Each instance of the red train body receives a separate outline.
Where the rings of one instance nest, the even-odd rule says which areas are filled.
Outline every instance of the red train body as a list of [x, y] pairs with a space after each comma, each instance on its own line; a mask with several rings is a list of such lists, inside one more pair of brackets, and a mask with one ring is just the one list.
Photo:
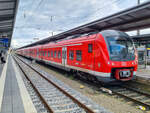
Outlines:
[[138, 61], [137, 60], [137, 54], [133, 43], [129, 36], [123, 32], [111, 30], [106, 30], [99, 33], [89, 35], [81, 36], [77, 38], [73, 39], [66, 39], [66, 40], [53, 43], [50, 43], [42, 45], [26, 48], [18, 50], [17, 51], [18, 54], [29, 57], [33, 59], [42, 61], [46, 63], [66, 70], [73, 70], [79, 72], [83, 72], [88, 73], [94, 76], [100, 81], [107, 83], [119, 81], [127, 81], [133, 79], [136, 74]]

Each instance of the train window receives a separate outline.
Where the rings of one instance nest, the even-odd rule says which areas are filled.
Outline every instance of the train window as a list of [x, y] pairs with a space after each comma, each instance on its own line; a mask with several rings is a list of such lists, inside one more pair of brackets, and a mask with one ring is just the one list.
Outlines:
[[81, 61], [82, 59], [82, 51], [81, 50], [77, 50], [76, 53], [76, 59], [77, 61]]
[[45, 51], [45, 56], [47, 56], [47, 51]]
[[93, 48], [93, 44], [88, 44], [88, 53], [92, 53]]
[[43, 50], [43, 52], [43, 57], [45, 54]]
[[74, 59], [74, 52], [75, 51], [71, 50], [69, 52], [69, 59], [72, 60]]
[[50, 51], [48, 51], [48, 57], [50, 57]]
[[51, 51], [51, 57], [53, 57], [53, 51]]
[[37, 56], [39, 56], [39, 52], [37, 48]]
[[54, 58], [56, 58], [57, 51], [54, 51]]
[[61, 56], [61, 51], [59, 49], [58, 53], [58, 57], [60, 60]]

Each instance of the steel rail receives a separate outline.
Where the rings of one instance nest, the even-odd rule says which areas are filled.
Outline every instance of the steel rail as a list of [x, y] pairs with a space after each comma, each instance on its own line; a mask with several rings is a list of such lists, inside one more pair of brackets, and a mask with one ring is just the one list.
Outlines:
[[[86, 111], [86, 112], [91, 113], [95, 113], [95, 112], [82, 103], [71, 95], [56, 84], [54, 82], [47, 78], [42, 74], [36, 70], [31, 66], [18, 57], [16, 55], [16, 57], [26, 65], [31, 68], [31, 69], [37, 73], [46, 80], [58, 89], [64, 94], [72, 100]], [[42, 99], [44, 103], [46, 103], [46, 105], [52, 113], [54, 113], [52, 109], [51, 109], [49, 105], [48, 105], [43, 97], [40, 96], [42, 95], [39, 95]], [[31, 82], [33, 81], [28, 80]], [[37, 92], [41, 93], [38, 91], [37, 91]], [[22, 68], [21, 66], [20, 68]]]
[[150, 98], [150, 94], [142, 91], [137, 90], [137, 89], [125, 86], [121, 86], [125, 88], [133, 91], [146, 96]]
[[[115, 94], [122, 97], [134, 102], [145, 106], [149, 108], [150, 108], [150, 104], [145, 103], [141, 101], [137, 100], [126, 95], [125, 95], [113, 90], [110, 88], [104, 86], [100, 88], [102, 88], [108, 89], [108, 90], [112, 91], [112, 94]], [[139, 91], [133, 88], [130, 88], [126, 86], [117, 86], [119, 87], [123, 87], [129, 90], [137, 93], [148, 97], [150, 98], [150, 94], [149, 94], [145, 92]], [[84, 80], [81, 81], [83, 81], [89, 84], [90, 84], [95, 87], [99, 89], [99, 84], [95, 84], [92, 82]]]
[[[139, 100], [133, 98], [127, 95], [123, 94], [111, 89], [112, 88], [107, 88], [113, 92], [111, 93], [114, 93], [115, 94], [123, 97], [134, 102], [145, 106], [149, 108], [150, 108], [150, 104], [143, 102]], [[130, 90], [137, 93], [137, 94], [141, 94], [141, 97], [143, 95], [148, 97], [150, 97], [146, 95], [149, 95], [141, 92], [139, 92], [134, 89], [129, 88], [125, 87], [123, 87], [129, 90], [130, 92]]]
[[48, 104], [44, 98], [35, 86], [26, 73], [16, 59], [15, 57], [14, 59], [15, 61], [18, 66], [27, 79], [29, 81], [30, 81], [31, 86], [32, 86], [37, 93], [40, 98], [44, 104], [47, 108], [50, 113], [54, 113], [54, 111], [50, 108]]

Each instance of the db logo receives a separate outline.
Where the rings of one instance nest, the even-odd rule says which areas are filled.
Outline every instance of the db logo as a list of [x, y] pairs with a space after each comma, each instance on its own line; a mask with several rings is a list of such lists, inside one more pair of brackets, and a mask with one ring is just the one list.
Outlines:
[[122, 66], [126, 66], [126, 62], [122, 62]]

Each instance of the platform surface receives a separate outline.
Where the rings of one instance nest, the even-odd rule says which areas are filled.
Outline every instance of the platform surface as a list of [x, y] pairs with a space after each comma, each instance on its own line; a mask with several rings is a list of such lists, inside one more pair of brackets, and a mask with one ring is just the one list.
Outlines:
[[[37, 113], [34, 111], [36, 111], [32, 104], [33, 104], [29, 95], [26, 88], [21, 88], [21, 86], [25, 85], [23, 84], [23, 80], [21, 80], [21, 76], [20, 75], [19, 70], [17, 70], [18, 72], [16, 73], [17, 66], [13, 60], [11, 56], [8, 56], [8, 59], [6, 63], [7, 65], [8, 66], [4, 66], [3, 71], [6, 70], [6, 72], [2, 72], [2, 74], [0, 78], [0, 82], [3, 81], [5, 82], [1, 85], [1, 87], [4, 83], [4, 88], [2, 88], [1, 88], [0, 92], [0, 96], [2, 95], [2, 98], [0, 102], [0, 113]], [[17, 73], [20, 77], [19, 80], [17, 75]], [[2, 89], [3, 89], [3, 95], [2, 93]], [[4, 79], [6, 80], [1, 80]], [[32, 107], [34, 108], [31, 108]]]
[[150, 66], [147, 66], [146, 69], [139, 69], [137, 72], [137, 77], [146, 79], [150, 80]]
[[8, 61], [9, 61], [8, 64], [6, 75], [5, 85], [3, 97], [2, 106], [1, 113], [25, 113], [24, 110], [23, 104], [22, 101], [20, 94], [18, 85], [16, 81], [17, 81], [16, 78], [14, 68], [11, 67], [13, 67], [12, 64], [11, 58], [9, 56]]
[[1, 78], [1, 74], [3, 69], [4, 63], [3, 65], [0, 61], [0, 76]]

